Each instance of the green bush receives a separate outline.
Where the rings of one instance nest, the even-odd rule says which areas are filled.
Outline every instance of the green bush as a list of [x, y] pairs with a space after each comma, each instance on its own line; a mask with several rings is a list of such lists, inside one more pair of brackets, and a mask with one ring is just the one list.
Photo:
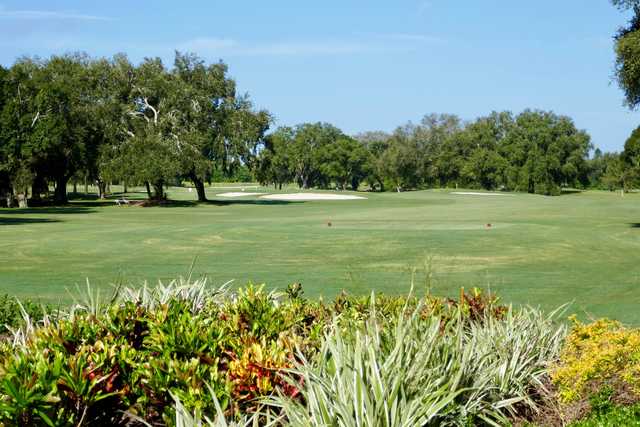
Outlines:
[[118, 294], [105, 301], [92, 291], [68, 310], [36, 322], [29, 320], [0, 345], [0, 423], [7, 425], [201, 425], [211, 419], [211, 426], [250, 422], [279, 425], [334, 425], [392, 426], [433, 421], [456, 424], [502, 422], [519, 411], [536, 409], [535, 389], [541, 384], [548, 362], [556, 357], [564, 329], [534, 310], [515, 311], [498, 306], [496, 299], [475, 292], [456, 301], [429, 297], [353, 297], [342, 294], [329, 304], [301, 298], [301, 289], [290, 288], [286, 297], [251, 285], [234, 293], [225, 287], [209, 289], [204, 281], [177, 281], [167, 286], [118, 289]]
[[640, 405], [634, 405], [632, 406], [617, 406], [611, 407], [604, 411], [596, 411], [583, 420], [572, 423], [570, 427], [618, 427], [623, 426], [627, 427], [640, 426]]
[[313, 336], [301, 330], [303, 311], [293, 303], [278, 305], [273, 295], [251, 287], [225, 299], [191, 294], [188, 285], [172, 289], [171, 299], [159, 294], [138, 294], [135, 299], [126, 299], [104, 307], [97, 307], [94, 299], [84, 306], [76, 306], [67, 315], [25, 334], [22, 343], [17, 349], [7, 342], [0, 350], [0, 391], [4, 400], [0, 410], [0, 420], [19, 420], [20, 425], [46, 424], [75, 425], [81, 420], [107, 424], [124, 424], [129, 413], [153, 423], [169, 423], [173, 416], [174, 395], [187, 408], [209, 414], [215, 410], [207, 388], [212, 387], [223, 408], [231, 414], [247, 411], [256, 406], [254, 399], [272, 392], [277, 385], [286, 386], [279, 372], [292, 366], [295, 346], [304, 350], [306, 337]]
[[0, 334], [5, 334], [9, 332], [9, 329], [14, 329], [23, 326], [25, 315], [32, 318], [41, 318], [46, 313], [51, 312], [51, 307], [47, 305], [38, 303], [32, 300], [27, 299], [19, 301], [14, 297], [7, 294], [0, 295]]

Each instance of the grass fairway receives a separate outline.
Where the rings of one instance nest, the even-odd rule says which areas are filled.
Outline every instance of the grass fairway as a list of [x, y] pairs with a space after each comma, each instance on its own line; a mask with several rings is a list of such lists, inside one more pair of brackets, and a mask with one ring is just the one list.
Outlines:
[[[455, 295], [459, 287], [489, 286], [507, 301], [553, 307], [574, 300], [571, 311], [615, 318], [640, 325], [640, 195], [621, 196], [612, 193], [590, 192], [554, 197], [519, 194], [499, 196], [457, 195], [442, 191], [366, 194], [367, 200], [289, 202], [260, 200], [256, 197], [227, 199], [215, 198], [216, 193], [235, 190], [210, 190], [210, 197], [222, 202], [198, 205], [184, 201], [168, 207], [116, 207], [113, 202], [76, 201], [66, 208], [0, 209], [0, 291], [22, 296], [68, 301], [68, 290], [89, 279], [94, 286], [108, 286], [122, 276], [129, 282], [164, 280], [186, 273], [197, 255], [195, 274], [207, 274], [216, 284], [233, 279], [238, 285], [251, 281], [281, 288], [296, 280], [304, 284], [306, 296], [332, 296], [344, 288], [355, 293], [381, 292], [399, 293], [408, 291], [412, 267], [421, 268], [429, 257], [435, 274], [434, 292]], [[180, 201], [195, 197], [193, 193], [177, 188], [169, 190], [169, 196]]]

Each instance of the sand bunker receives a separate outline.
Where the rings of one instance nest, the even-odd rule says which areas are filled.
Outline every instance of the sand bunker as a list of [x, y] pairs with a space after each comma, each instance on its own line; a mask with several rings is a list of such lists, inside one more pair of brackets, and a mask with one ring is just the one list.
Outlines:
[[224, 193], [220, 193], [216, 195], [222, 197], [227, 197], [232, 198], [241, 197], [256, 196], [265, 193], [261, 193], [241, 192], [228, 192]]
[[237, 186], [217, 186], [209, 187], [210, 189], [215, 190], [228, 190], [235, 189], [239, 190], [252, 189], [254, 190], [260, 188], [259, 186], [243, 186], [239, 185]]
[[295, 201], [329, 200], [351, 200], [366, 199], [365, 197], [352, 195], [347, 195], [324, 193], [295, 193], [291, 194], [276, 194], [266, 195], [259, 197], [262, 199], [272, 200]]
[[508, 196], [508, 194], [499, 193], [479, 192], [452, 192], [449, 194], [462, 195], [485, 196]]

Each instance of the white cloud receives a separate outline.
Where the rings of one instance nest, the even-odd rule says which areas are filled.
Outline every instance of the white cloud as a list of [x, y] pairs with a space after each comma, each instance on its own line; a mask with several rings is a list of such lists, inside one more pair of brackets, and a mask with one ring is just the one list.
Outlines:
[[431, 43], [440, 42], [441, 39], [424, 35], [406, 34], [378, 34], [363, 38], [359, 37], [352, 40], [339, 40], [333, 39], [329, 40], [299, 41], [280, 41], [261, 43], [249, 43], [227, 38], [196, 38], [177, 45], [179, 50], [195, 52], [206, 55], [232, 55], [243, 56], [262, 55], [285, 56], [308, 55], [335, 55], [374, 52], [382, 52], [415, 50], [415, 43]]
[[380, 34], [379, 37], [391, 40], [411, 42], [432, 43], [442, 43], [444, 40], [438, 37], [420, 34], [396, 33], [392, 33], [390, 34]]
[[92, 21], [107, 21], [111, 18], [100, 16], [83, 14], [71, 12], [40, 10], [8, 10], [0, 6], [0, 19], [31, 20], [69, 20]]
[[324, 42], [279, 42], [249, 47], [244, 51], [249, 54], [264, 55], [330, 55], [349, 54], [362, 52], [376, 50], [377, 46], [371, 46], [363, 43], [343, 41], [328, 41]]
[[289, 41], [251, 44], [225, 38], [197, 38], [183, 43], [178, 46], [179, 50], [193, 51], [204, 54], [251, 55], [327, 55], [355, 53], [373, 49], [374, 47], [363, 43], [346, 41]]

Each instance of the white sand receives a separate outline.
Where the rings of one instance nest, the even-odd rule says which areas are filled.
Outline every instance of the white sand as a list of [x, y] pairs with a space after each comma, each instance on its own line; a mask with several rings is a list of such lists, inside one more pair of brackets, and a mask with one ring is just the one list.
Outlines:
[[265, 193], [261, 193], [241, 192], [228, 192], [224, 193], [220, 193], [216, 194], [216, 196], [233, 198], [240, 197], [256, 196]]
[[366, 197], [352, 195], [348, 195], [325, 193], [295, 193], [291, 194], [276, 194], [266, 195], [259, 197], [262, 199], [274, 200], [295, 201], [329, 200], [351, 200], [366, 199]]
[[508, 194], [499, 193], [477, 192], [452, 192], [449, 194], [462, 195], [485, 196], [508, 196]]
[[214, 186], [210, 187], [207, 187], [215, 190], [220, 189], [256, 189], [260, 187], [258, 186]]

